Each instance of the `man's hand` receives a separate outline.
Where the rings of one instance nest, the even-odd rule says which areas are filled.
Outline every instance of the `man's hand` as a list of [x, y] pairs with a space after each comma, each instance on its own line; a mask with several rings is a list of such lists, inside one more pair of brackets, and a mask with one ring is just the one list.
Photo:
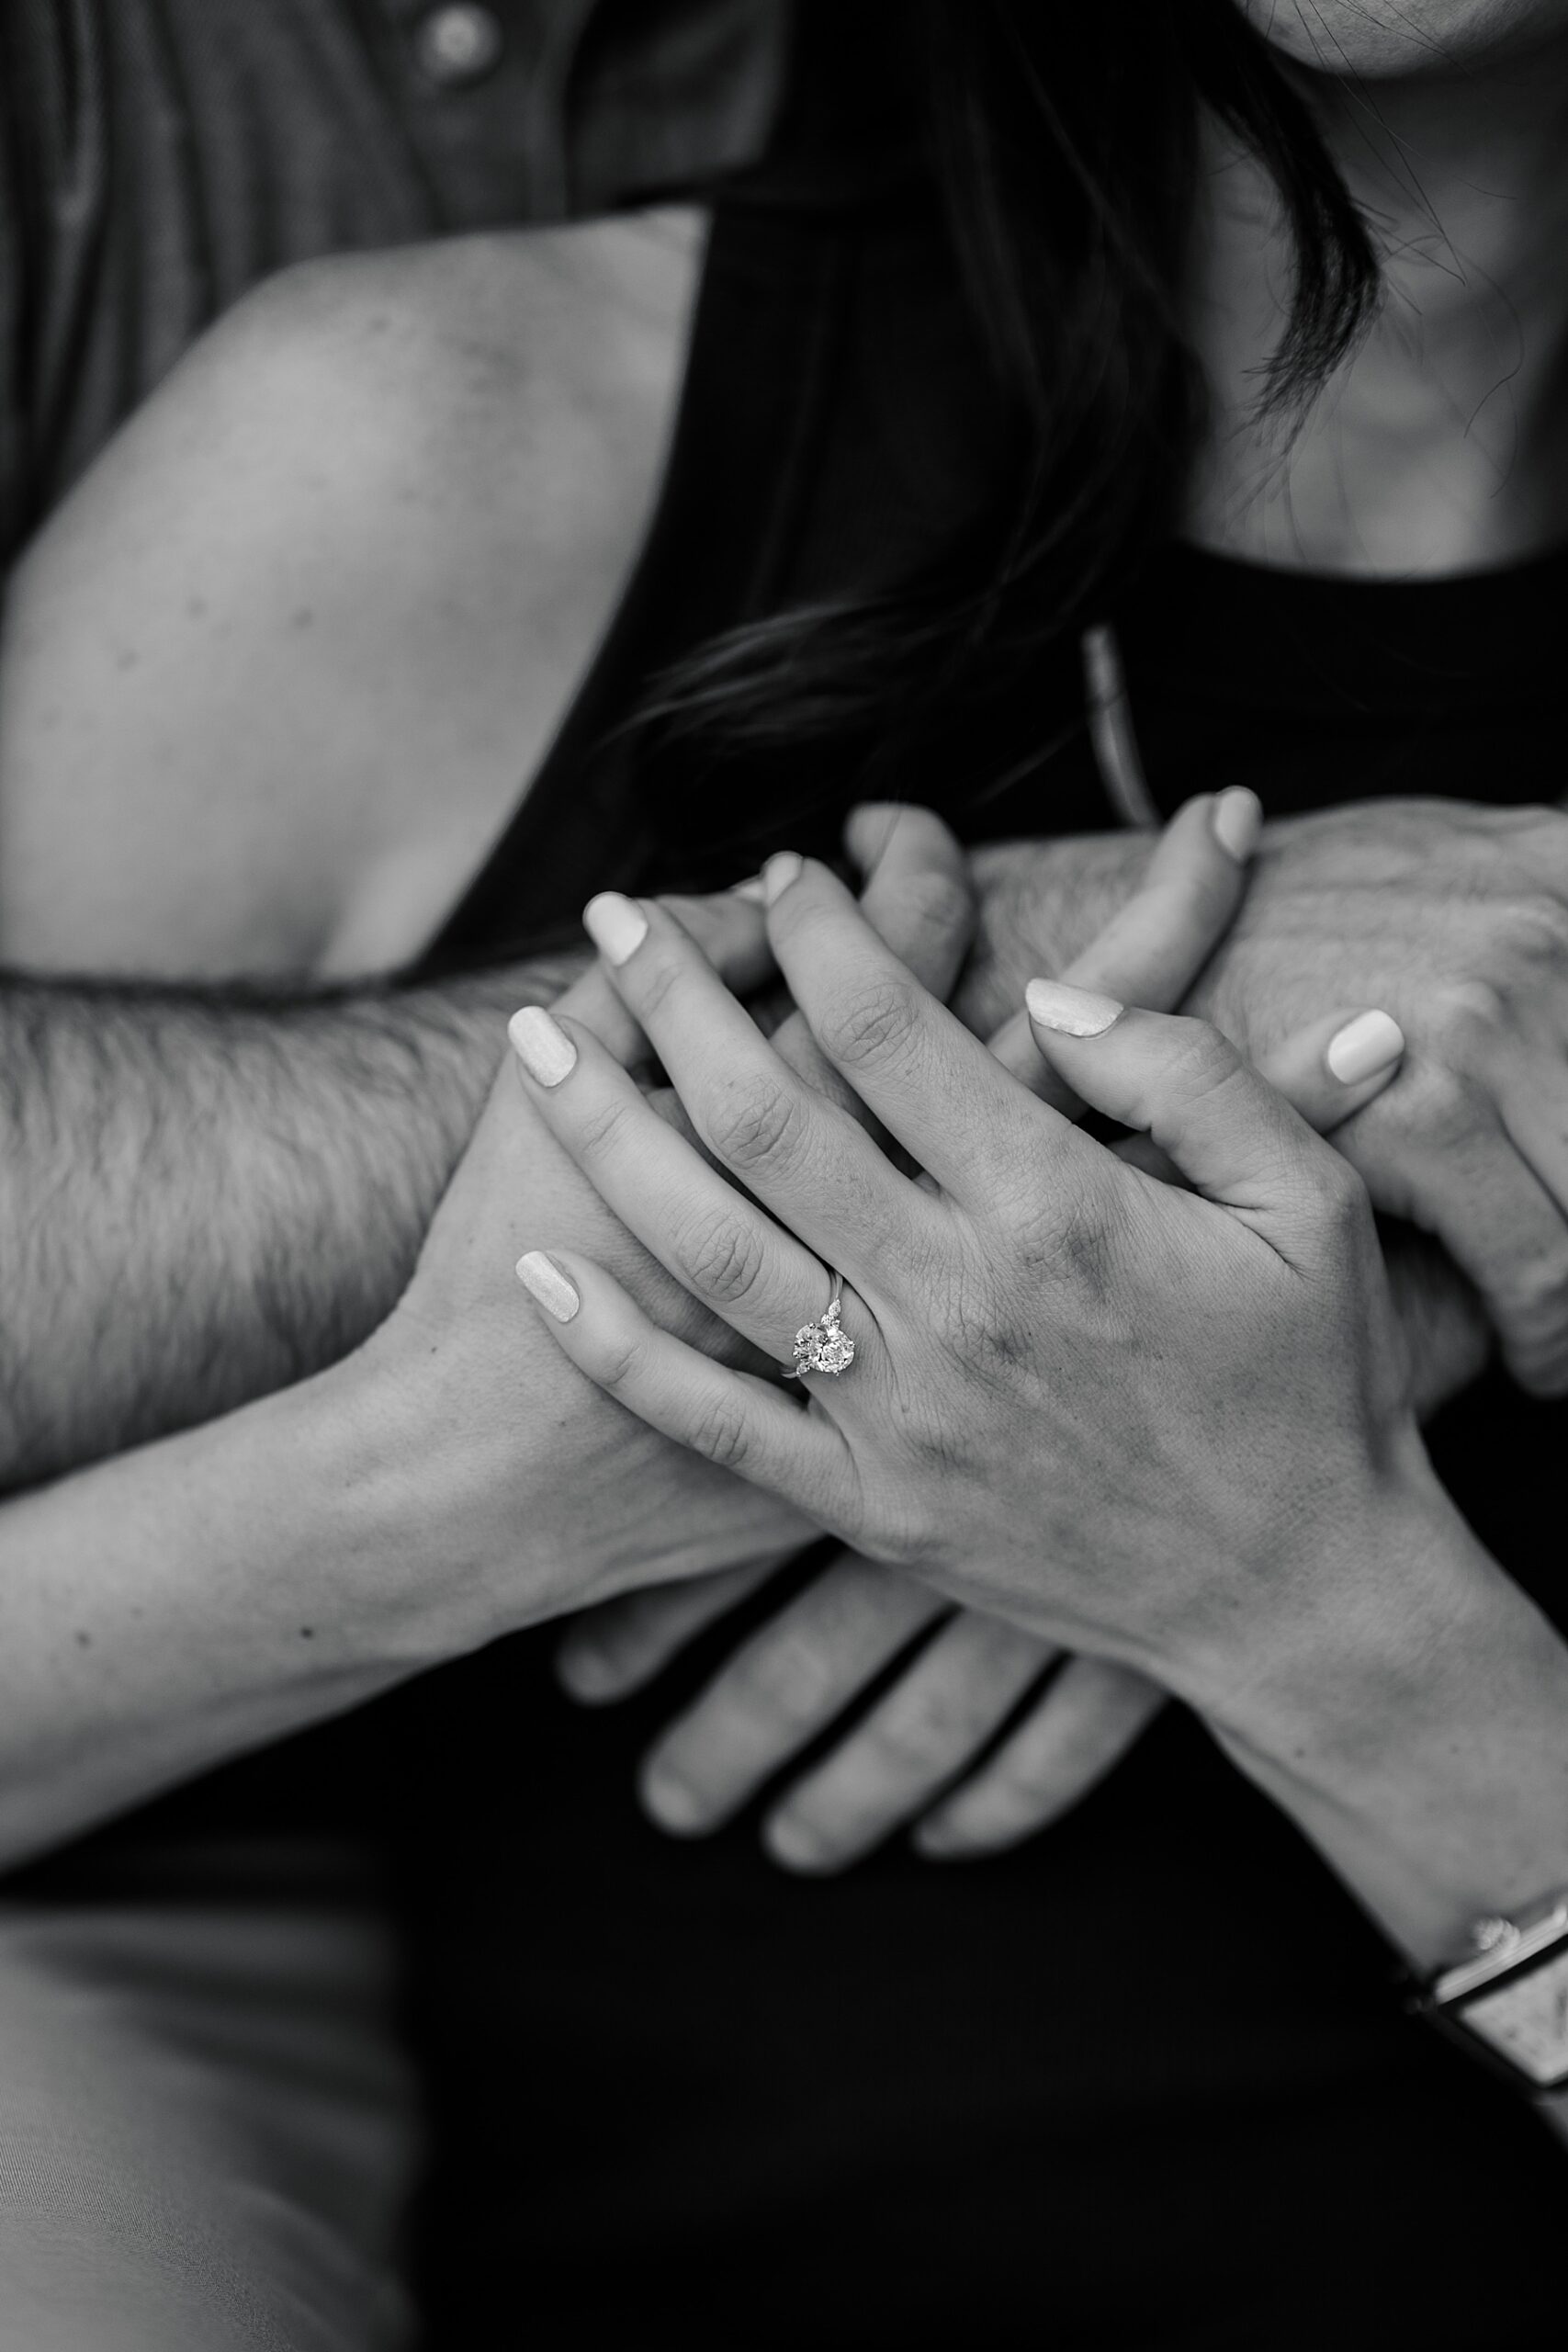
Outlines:
[[[1434, 1235], [1477, 1291], [1516, 1378], [1537, 1394], [1568, 1389], [1568, 818], [1551, 808], [1490, 808], [1444, 800], [1366, 803], [1268, 827], [1246, 908], [1188, 1001], [1257, 1060], [1315, 1015], [1348, 1001], [1384, 1005], [1404, 1028], [1409, 1049], [1398, 1083], [1335, 1137], [1384, 1213]], [[1034, 969], [1060, 970], [1134, 879], [1147, 851], [1134, 839], [1098, 838], [987, 849], [975, 861], [982, 901], [980, 939], [961, 1002], [972, 1022], [995, 1016]]]

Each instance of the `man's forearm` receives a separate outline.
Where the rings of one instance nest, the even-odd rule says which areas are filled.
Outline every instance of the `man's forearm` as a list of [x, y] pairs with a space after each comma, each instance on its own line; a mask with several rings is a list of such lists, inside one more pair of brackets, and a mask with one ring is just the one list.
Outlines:
[[435, 1206], [481, 1106], [502, 1049], [505, 1012], [530, 996], [552, 999], [568, 975], [558, 957], [426, 989], [307, 996], [8, 979], [0, 989], [0, 1250], [5, 1265], [0, 1352], [0, 1485], [24, 1485], [205, 1419], [299, 1378], [344, 1354], [384, 1317], [403, 1287]]

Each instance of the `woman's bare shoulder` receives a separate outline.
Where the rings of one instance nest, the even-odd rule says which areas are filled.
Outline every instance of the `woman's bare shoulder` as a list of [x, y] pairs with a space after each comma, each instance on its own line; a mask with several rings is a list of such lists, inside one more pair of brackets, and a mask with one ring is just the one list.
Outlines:
[[333, 971], [397, 963], [416, 950], [488, 847], [557, 727], [635, 560], [660, 479], [679, 389], [702, 245], [702, 218], [683, 211], [476, 237], [300, 265], [265, 283], [197, 345], [46, 526], [11, 582], [0, 664], [0, 953], [41, 966], [135, 968], [154, 950], [164, 967], [214, 972], [298, 966]]

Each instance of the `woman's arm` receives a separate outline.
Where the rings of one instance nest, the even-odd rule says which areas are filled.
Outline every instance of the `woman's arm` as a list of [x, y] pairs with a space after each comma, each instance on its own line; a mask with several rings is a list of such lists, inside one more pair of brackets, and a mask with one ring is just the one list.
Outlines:
[[[1365, 1527], [1364, 1602], [1286, 1653], [1249, 1689], [1199, 1674], [1189, 1690], [1234, 1762], [1292, 1817], [1414, 1966], [1424, 1973], [1465, 1954], [1467, 1931], [1483, 1915], [1509, 1916], [1568, 1886], [1568, 1644], [1475, 1540], [1434, 1481], [1396, 1520]], [[1401, 1588], [1427, 1595], [1424, 1607], [1391, 1610], [1387, 1595]], [[1568, 2136], [1568, 2093], [1544, 2102], [1559, 2130]]]

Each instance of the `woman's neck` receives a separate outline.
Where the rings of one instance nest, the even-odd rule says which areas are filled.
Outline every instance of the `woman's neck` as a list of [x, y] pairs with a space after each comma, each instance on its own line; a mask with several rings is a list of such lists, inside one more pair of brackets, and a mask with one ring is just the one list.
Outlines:
[[1494, 70], [1347, 87], [1314, 81], [1333, 156], [1365, 214], [1382, 268], [1384, 292], [1373, 325], [1304, 414], [1258, 418], [1262, 369], [1280, 335], [1292, 252], [1271, 182], [1215, 125], [1209, 129], [1190, 288], [1189, 327], [1209, 380], [1209, 425], [1189, 485], [1183, 528], [1201, 544], [1270, 563], [1348, 572], [1443, 573], [1515, 561], [1568, 538], [1568, 45]]

